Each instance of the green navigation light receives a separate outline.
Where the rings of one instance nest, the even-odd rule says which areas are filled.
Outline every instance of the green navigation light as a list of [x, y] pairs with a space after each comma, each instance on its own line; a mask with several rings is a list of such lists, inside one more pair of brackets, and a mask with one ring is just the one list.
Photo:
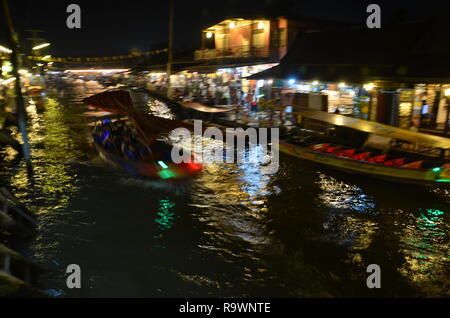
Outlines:
[[163, 179], [168, 179], [176, 177], [176, 176], [172, 171], [168, 170], [163, 170], [158, 173], [158, 175]]

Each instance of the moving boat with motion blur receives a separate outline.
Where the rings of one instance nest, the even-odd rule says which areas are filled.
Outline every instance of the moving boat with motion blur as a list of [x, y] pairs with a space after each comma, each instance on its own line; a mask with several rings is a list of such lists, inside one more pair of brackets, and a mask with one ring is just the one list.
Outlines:
[[291, 129], [279, 144], [279, 150], [286, 154], [350, 173], [360, 174], [397, 182], [420, 184], [450, 184], [450, 139], [416, 132], [369, 121], [352, 118], [346, 116], [317, 111], [300, 111], [295, 114], [299, 117], [299, 126]]
[[162, 118], [141, 112], [134, 108], [129, 92], [119, 90], [101, 93], [84, 99], [87, 104], [100, 111], [101, 119], [97, 120], [93, 133], [93, 143], [101, 158], [111, 165], [126, 171], [133, 175], [147, 178], [169, 180], [184, 179], [192, 177], [200, 173], [202, 169], [202, 165], [194, 161], [194, 154], [191, 154], [191, 162], [174, 163], [171, 158], [172, 146], [158, 139], [165, 134], [178, 127], [193, 129], [191, 125], [185, 123]]

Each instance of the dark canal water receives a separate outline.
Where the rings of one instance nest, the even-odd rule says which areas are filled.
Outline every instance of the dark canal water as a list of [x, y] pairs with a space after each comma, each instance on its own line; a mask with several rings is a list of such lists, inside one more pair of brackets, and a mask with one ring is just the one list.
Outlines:
[[[23, 163], [14, 170], [2, 169], [2, 177], [8, 180], [15, 194], [37, 213], [40, 223], [37, 235], [27, 245], [23, 252], [47, 270], [41, 277], [42, 288], [49, 293], [63, 297], [185, 297], [243, 296], [298, 297], [450, 296], [449, 256], [450, 218], [450, 191], [442, 188], [430, 188], [399, 185], [333, 172], [297, 159], [281, 155], [278, 173], [265, 172], [263, 168], [250, 165], [219, 164], [207, 166], [203, 174], [188, 185], [174, 189], [161, 182], [144, 182], [105, 166], [88, 144], [89, 128], [81, 115], [85, 110], [80, 98], [99, 92], [101, 88], [93, 82], [71, 84], [63, 93], [48, 96], [44, 110], [40, 112], [30, 102], [30, 136], [35, 174], [33, 181], [28, 178]], [[382, 269], [382, 289], [372, 291], [366, 287], [366, 266], [377, 263]], [[70, 264], [80, 264], [82, 272], [82, 289], [66, 288], [65, 269]]]

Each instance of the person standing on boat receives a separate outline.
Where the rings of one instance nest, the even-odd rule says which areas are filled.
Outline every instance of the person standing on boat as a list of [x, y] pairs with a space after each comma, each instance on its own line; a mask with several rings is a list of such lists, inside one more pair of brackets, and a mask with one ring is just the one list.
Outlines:
[[255, 114], [258, 112], [258, 102], [256, 98], [256, 97], [252, 100], [251, 105], [251, 111], [254, 115]]
[[253, 99], [253, 94], [250, 90], [247, 94], [246, 99], [246, 109], [247, 107], [249, 114], [251, 111], [251, 106]]

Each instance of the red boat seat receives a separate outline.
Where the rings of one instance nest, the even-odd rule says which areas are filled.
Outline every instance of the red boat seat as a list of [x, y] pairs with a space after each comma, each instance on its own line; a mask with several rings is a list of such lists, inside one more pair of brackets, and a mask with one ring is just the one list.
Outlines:
[[330, 148], [330, 144], [318, 144], [314, 145], [307, 148], [314, 151], [318, 151], [320, 152], [325, 151], [329, 146]]
[[355, 154], [356, 150], [357, 149], [347, 149], [349, 150], [340, 151], [335, 153], [336, 156], [345, 157], [351, 157]]
[[422, 159], [421, 161], [417, 161], [402, 165], [401, 167], [405, 168], [416, 169], [420, 169], [424, 161]]
[[365, 153], [360, 153], [353, 156], [350, 158], [357, 160], [365, 160], [370, 157], [371, 153], [372, 152], [363, 152]]
[[341, 149], [343, 147], [341, 146], [336, 146], [332, 147], [328, 147], [326, 150], [327, 153], [333, 153]]
[[369, 162], [374, 163], [381, 163], [385, 161], [387, 157], [387, 155], [380, 155], [372, 157], [366, 160]]
[[384, 162], [384, 165], [388, 166], [399, 167], [403, 165], [404, 165], [406, 158], [399, 158], [395, 159], [387, 161]]

